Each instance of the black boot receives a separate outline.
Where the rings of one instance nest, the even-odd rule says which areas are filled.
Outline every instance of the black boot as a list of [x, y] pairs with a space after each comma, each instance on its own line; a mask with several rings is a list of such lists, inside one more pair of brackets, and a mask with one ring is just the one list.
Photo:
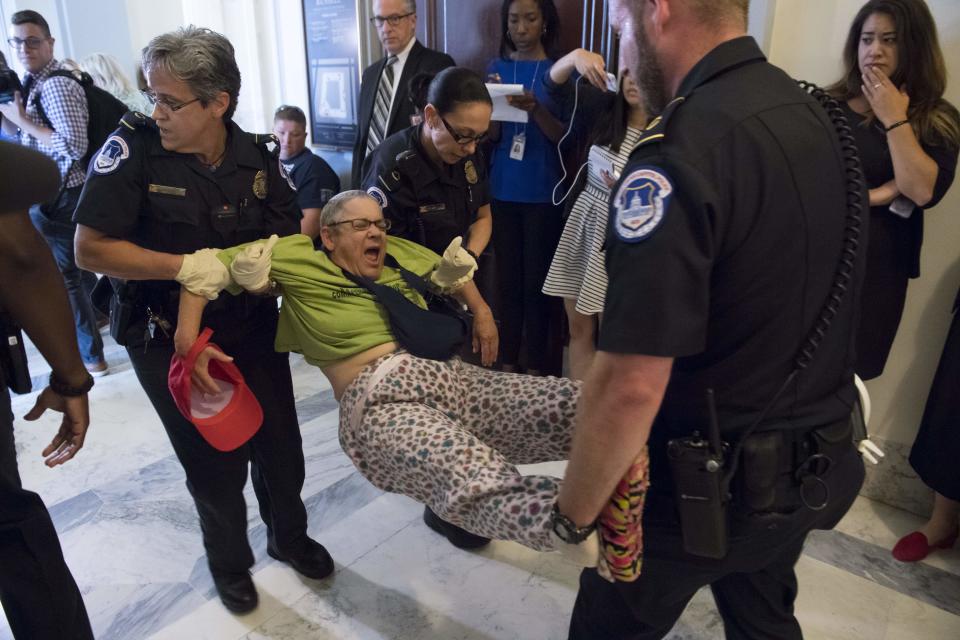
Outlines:
[[485, 546], [490, 542], [490, 538], [483, 537], [469, 532], [442, 519], [428, 507], [425, 507], [423, 518], [426, 525], [436, 532], [446, 537], [450, 543], [459, 548], [464, 549], [475, 549]]
[[280, 553], [272, 543], [268, 543], [267, 552], [269, 556], [279, 561], [287, 563], [303, 576], [313, 579], [323, 579], [333, 573], [335, 566], [331, 556], [321, 544], [307, 537], [300, 550], [295, 553], [285, 555]]
[[249, 572], [235, 573], [220, 573], [211, 571], [216, 589], [223, 604], [231, 613], [242, 614], [250, 612], [258, 606], [258, 595]]

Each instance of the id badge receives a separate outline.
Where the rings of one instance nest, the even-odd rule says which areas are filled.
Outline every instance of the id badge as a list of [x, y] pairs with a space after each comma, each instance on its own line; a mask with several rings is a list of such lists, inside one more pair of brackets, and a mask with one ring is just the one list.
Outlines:
[[514, 136], [512, 142], [509, 158], [515, 160], [522, 161], [524, 155], [525, 145], [525, 133], [520, 133], [515, 135]]

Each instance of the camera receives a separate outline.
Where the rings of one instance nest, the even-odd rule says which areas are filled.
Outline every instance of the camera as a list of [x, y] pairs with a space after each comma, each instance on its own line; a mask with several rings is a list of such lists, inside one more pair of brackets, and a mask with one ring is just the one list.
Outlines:
[[0, 104], [5, 104], [13, 101], [15, 92], [20, 92], [22, 96], [22, 86], [20, 80], [15, 71], [8, 69], [0, 69]]

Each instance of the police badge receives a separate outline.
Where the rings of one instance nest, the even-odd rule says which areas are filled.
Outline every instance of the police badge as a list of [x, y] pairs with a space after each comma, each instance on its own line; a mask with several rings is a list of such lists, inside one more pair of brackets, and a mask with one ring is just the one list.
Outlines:
[[253, 193], [258, 199], [263, 200], [266, 198], [268, 192], [267, 185], [267, 179], [265, 171], [259, 170], [255, 175], [252, 187]]
[[472, 160], [468, 160], [464, 166], [465, 176], [468, 183], [472, 185], [478, 183], [478, 175], [476, 169]]

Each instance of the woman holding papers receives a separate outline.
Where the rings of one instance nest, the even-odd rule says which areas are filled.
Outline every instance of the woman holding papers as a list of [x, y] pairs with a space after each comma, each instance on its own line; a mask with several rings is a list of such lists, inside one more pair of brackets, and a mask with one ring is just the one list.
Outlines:
[[508, 104], [526, 113], [526, 122], [503, 122], [492, 154], [490, 175], [494, 217], [494, 245], [496, 253], [496, 270], [501, 298], [500, 319], [502, 342], [501, 356], [504, 371], [517, 371], [522, 336], [526, 337], [526, 373], [541, 374], [546, 363], [550, 302], [540, 291], [562, 227], [561, 211], [552, 204], [552, 188], [560, 180], [561, 170], [556, 145], [563, 133], [563, 125], [544, 105], [543, 78], [553, 64], [551, 53], [559, 37], [559, 16], [552, 0], [505, 0], [501, 8], [502, 38], [499, 57], [488, 65], [489, 81], [524, 87], [521, 95], [507, 96]]

